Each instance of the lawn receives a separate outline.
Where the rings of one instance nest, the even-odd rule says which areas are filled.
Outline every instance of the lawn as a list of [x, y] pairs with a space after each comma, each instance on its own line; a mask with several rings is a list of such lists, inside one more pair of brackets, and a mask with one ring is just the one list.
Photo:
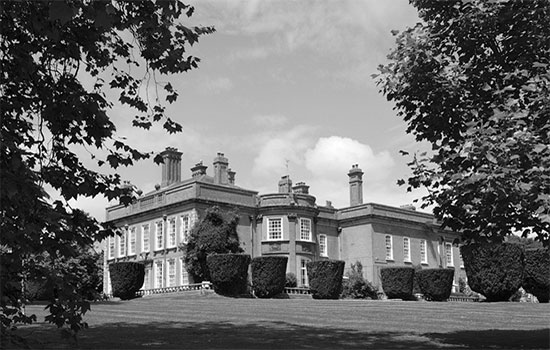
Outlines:
[[[514, 303], [407, 302], [395, 301], [329, 300], [295, 299], [236, 299], [219, 297], [213, 294], [202, 295], [191, 293], [150, 296], [130, 301], [114, 301], [92, 304], [92, 311], [85, 317], [90, 327], [79, 335], [77, 344], [61, 340], [54, 326], [43, 323], [21, 327], [18, 332], [31, 335], [33, 348], [135, 349], [255, 348], [267, 349], [308, 348], [380, 349], [395, 348], [473, 348], [550, 349], [550, 304]], [[27, 307], [27, 311], [37, 314], [39, 321], [44, 319], [43, 306], [34, 305]]]

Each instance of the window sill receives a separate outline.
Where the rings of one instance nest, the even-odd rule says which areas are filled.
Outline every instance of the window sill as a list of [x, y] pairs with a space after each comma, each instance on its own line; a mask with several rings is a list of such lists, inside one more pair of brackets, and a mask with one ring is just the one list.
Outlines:
[[421, 265], [428, 266], [429, 266], [429, 263], [427, 262], [421, 262]]
[[388, 262], [394, 262], [394, 259], [393, 258], [389, 259], [391, 258], [386, 258], [385, 261]]
[[404, 260], [404, 263], [407, 264], [412, 264], [412, 261], [410, 260]]

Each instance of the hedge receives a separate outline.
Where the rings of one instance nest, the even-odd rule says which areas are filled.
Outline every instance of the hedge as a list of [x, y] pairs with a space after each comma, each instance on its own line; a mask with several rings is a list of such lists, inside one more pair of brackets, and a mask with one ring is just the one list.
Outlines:
[[250, 255], [240, 254], [212, 254], [207, 257], [207, 265], [215, 293], [226, 296], [237, 296], [246, 294], [248, 283], [248, 268], [251, 259]]
[[109, 270], [112, 289], [112, 293], [114, 297], [120, 297], [120, 299], [125, 300], [134, 298], [137, 291], [143, 286], [145, 273], [145, 268], [142, 263], [132, 262], [117, 262], [109, 265]]
[[342, 290], [342, 282], [345, 263], [344, 261], [334, 260], [320, 260], [322, 261], [308, 262], [307, 265], [307, 271], [309, 282], [310, 291], [314, 299], [338, 299]]
[[429, 269], [419, 270], [415, 272], [415, 278], [423, 295], [426, 300], [435, 301], [444, 301], [448, 299], [452, 291], [454, 276], [454, 268], [435, 268], [433, 269]]
[[547, 248], [538, 248], [536, 249], [529, 249], [525, 250], [525, 264], [523, 281], [522, 285], [526, 292], [530, 293], [536, 296], [539, 302], [548, 304], [550, 295], [550, 250]]
[[261, 298], [269, 298], [283, 292], [286, 284], [286, 270], [288, 258], [281, 256], [264, 256], [252, 259], [251, 264], [252, 287], [255, 296]]
[[415, 271], [413, 267], [387, 267], [381, 269], [381, 278], [383, 291], [389, 299], [402, 299], [407, 300], [412, 298], [413, 285], [414, 275]]
[[496, 244], [482, 243], [476, 243], [462, 246], [461, 251], [468, 280], [468, 284], [472, 290], [485, 296], [488, 301], [508, 301], [521, 286], [523, 281], [524, 259], [523, 247], [519, 244], [507, 243]]

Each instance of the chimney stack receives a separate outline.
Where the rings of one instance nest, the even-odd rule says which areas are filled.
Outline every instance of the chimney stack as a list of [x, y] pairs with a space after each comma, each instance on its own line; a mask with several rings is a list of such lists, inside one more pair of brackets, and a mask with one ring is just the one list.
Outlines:
[[236, 172], [231, 170], [232, 169], [228, 169], [228, 180], [229, 184], [234, 185], [235, 183], [235, 178]]
[[299, 182], [292, 188], [294, 192], [294, 193], [301, 194], [309, 194], [309, 186], [307, 185], [303, 182]]
[[228, 160], [224, 155], [223, 153], [217, 153], [217, 155], [214, 159], [213, 165], [214, 167], [214, 183], [219, 184], [227, 184], [229, 183], [228, 174]]
[[207, 166], [203, 165], [202, 159], [201, 161], [196, 164], [195, 165], [195, 166], [190, 169], [192, 173], [192, 178], [195, 179], [200, 177], [207, 174], [206, 173]]
[[181, 181], [181, 159], [182, 153], [175, 148], [171, 147], [167, 147], [164, 151], [159, 154], [162, 156], [163, 161], [162, 168], [162, 176], [161, 187], [166, 187], [174, 183]]
[[363, 172], [358, 166], [358, 164], [353, 165], [348, 174], [349, 178], [350, 194], [350, 206], [354, 206], [358, 205], [363, 204], [363, 192], [362, 185], [363, 181], [362, 180]]
[[279, 182], [279, 193], [291, 193], [292, 191], [292, 182], [288, 174], [284, 176], [282, 176], [280, 181]]

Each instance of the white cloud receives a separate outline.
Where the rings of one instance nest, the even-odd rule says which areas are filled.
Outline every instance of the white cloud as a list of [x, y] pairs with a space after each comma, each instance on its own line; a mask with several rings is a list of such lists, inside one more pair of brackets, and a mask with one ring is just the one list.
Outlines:
[[313, 149], [309, 149], [305, 155], [306, 166], [315, 176], [319, 176], [330, 179], [338, 179], [342, 177], [342, 174], [346, 174], [353, 164], [359, 164], [360, 168], [365, 172], [365, 176], [375, 180], [385, 179], [389, 171], [394, 164], [394, 160], [386, 150], [379, 153], [375, 154], [370, 146], [363, 144], [358, 141], [347, 137], [331, 136], [319, 139]]
[[257, 176], [263, 176], [277, 174], [276, 176], [284, 175], [289, 172], [289, 168], [304, 163], [304, 154], [312, 142], [311, 132], [316, 128], [304, 125], [297, 125], [287, 130], [275, 131], [267, 131], [255, 140], [260, 142], [258, 155], [254, 158], [252, 173]]
[[288, 118], [282, 115], [272, 114], [274, 115], [259, 115], [252, 117], [252, 121], [257, 125], [263, 128], [269, 128], [280, 127], [284, 125], [288, 122]]
[[229, 78], [225, 77], [210, 78], [203, 76], [201, 79], [198, 87], [201, 92], [205, 94], [218, 94], [225, 91], [233, 89], [233, 82]]

